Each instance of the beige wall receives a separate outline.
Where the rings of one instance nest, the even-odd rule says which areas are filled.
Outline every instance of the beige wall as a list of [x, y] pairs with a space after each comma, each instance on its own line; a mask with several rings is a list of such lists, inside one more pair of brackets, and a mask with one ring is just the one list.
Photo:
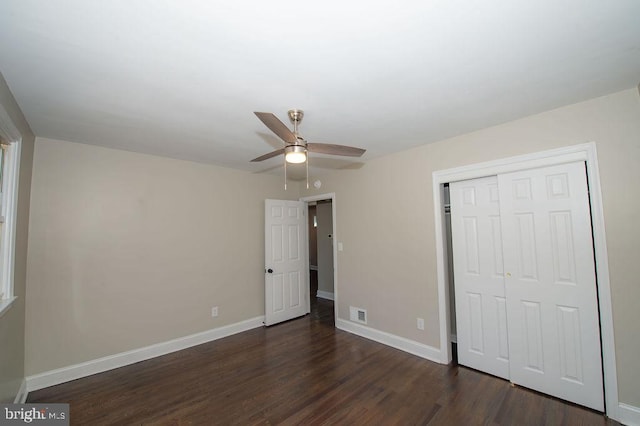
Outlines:
[[[264, 198], [298, 199], [297, 190], [284, 191], [281, 176], [248, 173], [207, 165], [48, 139], [36, 138], [29, 243], [26, 337], [26, 371], [30, 375], [161, 342], [264, 315]], [[219, 306], [219, 317], [211, 318], [211, 306]]]
[[20, 167], [18, 201], [14, 279], [14, 293], [18, 298], [10, 309], [0, 319], [0, 402], [13, 401], [24, 379], [24, 338], [25, 316], [25, 292], [29, 211], [30, 191], [34, 141], [34, 136], [19, 107], [15, 101], [4, 79], [0, 73], [0, 103], [11, 118], [12, 122], [22, 135], [22, 145]]
[[[638, 365], [640, 350], [640, 315], [636, 305], [640, 299], [640, 243], [640, 226], [637, 218], [640, 206], [640, 100], [637, 90], [633, 89], [581, 103], [370, 161], [360, 170], [340, 170], [321, 176], [322, 190], [303, 190], [305, 196], [335, 191], [337, 208], [337, 241], [343, 241], [344, 251], [338, 253], [338, 317], [348, 321], [350, 305], [368, 309], [368, 326], [439, 348], [438, 302], [432, 188], [432, 172], [464, 165], [592, 141], [597, 143], [604, 205], [613, 307], [620, 402], [640, 407], [640, 369]], [[416, 330], [416, 317], [425, 318], [425, 331]]]

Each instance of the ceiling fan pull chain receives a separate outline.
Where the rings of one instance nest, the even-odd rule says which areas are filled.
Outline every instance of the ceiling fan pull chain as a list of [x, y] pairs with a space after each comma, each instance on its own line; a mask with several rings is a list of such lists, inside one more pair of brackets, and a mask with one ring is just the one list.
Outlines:
[[285, 156], [284, 167], [284, 186], [285, 192], [287, 189], [287, 163], [286, 158]]
[[306, 188], [309, 189], [309, 158], [307, 154], [306, 163]]

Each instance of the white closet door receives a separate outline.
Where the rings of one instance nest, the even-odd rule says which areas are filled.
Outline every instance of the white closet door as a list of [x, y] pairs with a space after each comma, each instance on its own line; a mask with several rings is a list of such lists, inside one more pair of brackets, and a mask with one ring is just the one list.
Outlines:
[[504, 378], [509, 379], [509, 354], [506, 313], [498, 187], [497, 178], [493, 177], [450, 183], [450, 196], [454, 266], [458, 363]]
[[598, 410], [604, 410], [600, 337], [593, 248], [587, 183], [584, 163], [575, 163], [499, 175], [500, 212], [502, 227], [509, 345], [510, 377], [512, 382]]

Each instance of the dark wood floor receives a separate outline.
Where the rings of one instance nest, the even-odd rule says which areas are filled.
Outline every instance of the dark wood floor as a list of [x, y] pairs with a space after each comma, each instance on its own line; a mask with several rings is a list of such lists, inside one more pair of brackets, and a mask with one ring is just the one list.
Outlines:
[[508, 382], [464, 367], [440, 365], [342, 331], [334, 329], [333, 302], [314, 299], [312, 314], [269, 328], [259, 328], [175, 353], [31, 393], [27, 402], [68, 402], [71, 408], [71, 425], [137, 424], [198, 425], [331, 424], [364, 425], [481, 425], [595, 425], [616, 424], [598, 413], [524, 389], [510, 386]]

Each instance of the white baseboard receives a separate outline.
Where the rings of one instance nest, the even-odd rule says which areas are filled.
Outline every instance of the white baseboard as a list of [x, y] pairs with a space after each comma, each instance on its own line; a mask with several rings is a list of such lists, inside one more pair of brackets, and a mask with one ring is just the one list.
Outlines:
[[619, 403], [617, 416], [614, 419], [626, 425], [631, 426], [636, 426], [640, 425], [640, 408], [623, 403]]
[[441, 363], [441, 354], [439, 349], [411, 340], [385, 332], [374, 329], [373, 328], [358, 324], [342, 319], [336, 319], [336, 328], [355, 334], [360, 336], [412, 354], [434, 362]]
[[33, 375], [26, 378], [26, 388], [29, 392], [110, 370], [170, 353], [215, 340], [252, 329], [262, 327], [264, 322], [264, 317], [260, 316], [247, 320], [183, 337], [141, 348], [116, 354], [93, 360]]
[[325, 299], [334, 301], [334, 294], [335, 293], [318, 290], [316, 294], [317, 297]]
[[24, 404], [26, 401], [28, 396], [27, 385], [27, 380], [23, 379], [21, 386], [14, 400], [14, 404]]

